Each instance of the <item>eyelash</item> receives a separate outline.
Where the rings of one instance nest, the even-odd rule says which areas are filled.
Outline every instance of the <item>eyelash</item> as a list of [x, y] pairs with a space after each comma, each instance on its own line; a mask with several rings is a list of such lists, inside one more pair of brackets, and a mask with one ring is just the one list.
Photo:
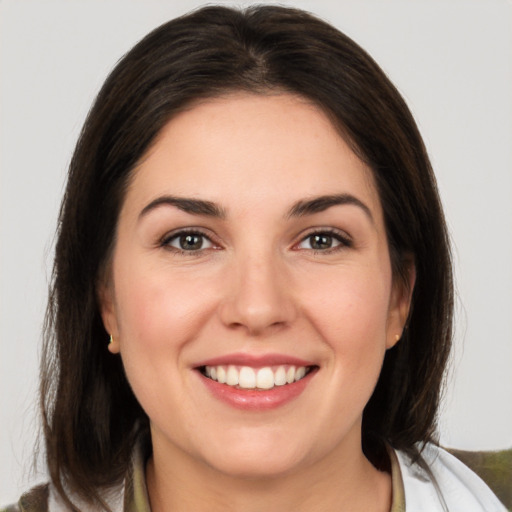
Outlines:
[[[167, 234], [159, 241], [159, 246], [178, 254], [189, 256], [200, 255], [206, 250], [213, 249], [218, 249], [219, 247], [211, 238], [199, 229], [191, 228], [186, 229], [181, 229], [180, 231]], [[332, 228], [325, 229], [317, 229], [310, 232], [292, 247], [297, 250], [301, 250], [298, 246], [315, 236], [325, 236], [334, 239], [338, 244], [333, 247], [329, 247], [325, 249], [305, 249], [313, 252], [313, 254], [330, 254], [344, 249], [353, 247], [353, 242], [349, 236], [344, 233]], [[202, 239], [201, 247], [195, 250], [193, 249], [188, 250], [179, 248], [171, 245], [171, 242], [187, 235], [199, 237]], [[206, 239], [211, 245], [211, 247], [202, 248]]]
[[314, 229], [301, 239], [299, 243], [294, 245], [294, 248], [315, 236], [325, 236], [333, 239], [340, 244], [324, 249], [306, 249], [312, 251], [314, 255], [318, 254], [322, 255], [334, 253], [345, 249], [353, 247], [353, 240], [345, 233], [333, 228], [327, 228], [323, 229]]
[[[190, 256], [199, 255], [205, 250], [218, 248], [218, 245], [207, 235], [199, 229], [191, 228], [187, 228], [166, 235], [160, 240], [159, 245], [163, 248], [181, 255]], [[200, 248], [196, 250], [187, 250], [172, 246], [171, 242], [187, 235], [201, 238], [203, 241]], [[211, 247], [203, 248], [204, 242], [206, 239], [211, 245]]]

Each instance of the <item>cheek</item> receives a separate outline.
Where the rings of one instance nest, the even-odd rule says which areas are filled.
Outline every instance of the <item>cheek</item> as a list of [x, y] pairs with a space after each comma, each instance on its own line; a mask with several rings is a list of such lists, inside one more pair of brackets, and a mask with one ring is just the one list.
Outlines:
[[356, 377], [361, 374], [361, 370], [379, 373], [386, 348], [388, 313], [391, 277], [384, 273], [365, 275], [353, 270], [339, 275], [337, 280], [331, 278], [327, 294], [319, 287], [309, 288], [314, 291], [309, 294], [306, 310], [310, 321], [334, 354], [334, 359], [340, 363], [339, 368], [345, 373], [349, 373]]
[[115, 273], [116, 315], [119, 329], [120, 353], [128, 380], [139, 402], [151, 418], [159, 418], [163, 411], [174, 410], [182, 410], [187, 406], [184, 392], [162, 393], [163, 389], [182, 390], [181, 375], [186, 366], [185, 357], [187, 344], [196, 337], [204, 322], [209, 307], [208, 294], [198, 294], [197, 286], [190, 286], [190, 279], [186, 283], [176, 272], [171, 276], [169, 271], [164, 268], [156, 268], [129, 262], [119, 261]]
[[125, 344], [138, 344], [140, 349], [151, 347], [155, 349], [173, 350], [193, 337], [202, 324], [212, 306], [211, 299], [207, 293], [198, 293], [198, 287], [188, 279], [182, 279], [178, 273], [172, 273], [163, 269], [146, 268], [135, 265], [124, 267], [120, 264], [116, 278], [116, 314], [118, 321], [121, 341]]
[[384, 335], [388, 316], [388, 312], [391, 289], [391, 277], [384, 273], [367, 273], [352, 269], [344, 269], [344, 271], [328, 276], [322, 281], [318, 280], [314, 283], [304, 283], [309, 292], [302, 295], [307, 296], [308, 308], [318, 319], [317, 324], [325, 326], [332, 330], [333, 334], [337, 332], [341, 336], [350, 332], [361, 337], [363, 333], [380, 332]]

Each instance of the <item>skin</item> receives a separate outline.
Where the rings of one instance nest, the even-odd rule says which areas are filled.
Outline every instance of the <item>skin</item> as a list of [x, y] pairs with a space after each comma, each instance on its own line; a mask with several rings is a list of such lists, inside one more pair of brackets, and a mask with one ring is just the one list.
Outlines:
[[[109, 350], [121, 355], [131, 386], [150, 419], [154, 454], [147, 464], [147, 481], [152, 510], [337, 511], [389, 511], [392, 498], [390, 476], [375, 469], [361, 451], [361, 414], [375, 387], [386, 350], [396, 344], [408, 314], [411, 291], [393, 279], [381, 205], [370, 170], [359, 160], [322, 112], [303, 99], [286, 94], [269, 96], [238, 94], [201, 102], [170, 120], [134, 173], [119, 218], [109, 280], [100, 289], [104, 325], [114, 338]], [[276, 409], [265, 411], [242, 411], [216, 399], [208, 391], [195, 367], [199, 361], [237, 352], [251, 354], [286, 353], [312, 362], [319, 367], [300, 396]], [[189, 213], [166, 203], [141, 214], [148, 204], [164, 195], [214, 202], [225, 213], [223, 218]], [[368, 209], [355, 204], [334, 205], [319, 212], [290, 217], [290, 209], [296, 202], [331, 194], [350, 194]], [[205, 235], [201, 250], [180, 251], [179, 230], [188, 228]], [[312, 231], [333, 237], [320, 249], [312, 250]]]

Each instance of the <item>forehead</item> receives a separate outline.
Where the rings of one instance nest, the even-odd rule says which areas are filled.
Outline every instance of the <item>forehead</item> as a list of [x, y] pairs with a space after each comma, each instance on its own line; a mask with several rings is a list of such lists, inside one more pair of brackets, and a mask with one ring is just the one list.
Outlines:
[[381, 210], [371, 170], [354, 153], [323, 111], [303, 98], [287, 94], [266, 95], [240, 94], [205, 100], [180, 113], [168, 122], [134, 172], [126, 200], [149, 201], [159, 194], [169, 194], [203, 198], [224, 204], [239, 202], [248, 205], [264, 202], [274, 205], [313, 196], [341, 193], [348, 193], [363, 197], [374, 209]]

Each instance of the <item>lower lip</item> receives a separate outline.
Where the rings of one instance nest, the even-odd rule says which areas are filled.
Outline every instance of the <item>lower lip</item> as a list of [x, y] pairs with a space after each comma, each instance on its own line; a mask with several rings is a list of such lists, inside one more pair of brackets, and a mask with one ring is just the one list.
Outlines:
[[299, 381], [281, 386], [276, 386], [269, 390], [240, 389], [235, 387], [219, 383], [199, 373], [202, 380], [210, 392], [218, 399], [235, 408], [246, 410], [261, 411], [274, 409], [284, 405], [290, 402], [299, 396], [305, 389], [316, 372], [315, 368]]

